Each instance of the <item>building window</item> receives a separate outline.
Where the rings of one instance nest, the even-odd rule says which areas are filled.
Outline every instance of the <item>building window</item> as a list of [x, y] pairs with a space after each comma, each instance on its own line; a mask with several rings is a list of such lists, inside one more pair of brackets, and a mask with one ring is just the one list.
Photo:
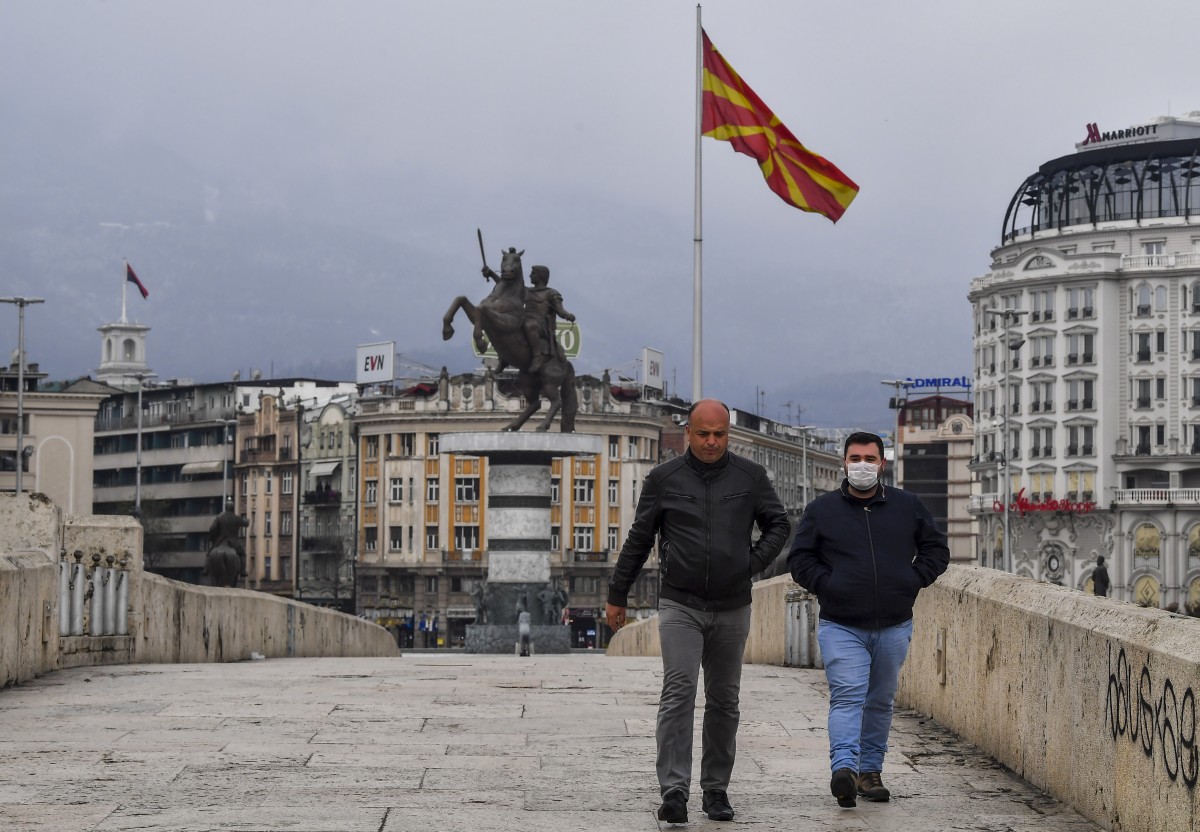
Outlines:
[[561, 481], [559, 477], [552, 477], [550, 485], [550, 496], [552, 504], [560, 504], [560, 493]]
[[576, 526], [573, 531], [573, 548], [577, 551], [589, 552], [593, 551], [594, 543], [594, 529], [590, 526]]
[[594, 480], [590, 478], [576, 478], [573, 484], [573, 498], [575, 504], [586, 504], [591, 505], [594, 501]]
[[365, 445], [364, 456], [369, 460], [377, 459], [379, 455], [379, 440], [378, 436], [367, 436], [365, 439]]
[[293, 492], [293, 472], [289, 471], [286, 471], [281, 474], [281, 493], [285, 495], [291, 495]]
[[438, 576], [434, 575], [425, 576], [425, 590], [427, 594], [436, 594], [438, 591]]
[[431, 457], [433, 456], [437, 456], [439, 452], [439, 441], [440, 435], [436, 433], [427, 434], [427, 455]]
[[425, 530], [426, 538], [425, 545], [427, 550], [433, 551], [439, 549], [439, 527], [436, 525], [427, 525]]
[[426, 503], [436, 503], [439, 501], [440, 481], [435, 477], [428, 477], [426, 480]]
[[628, 439], [628, 452], [627, 459], [639, 459], [638, 441], [638, 438], [631, 435]]
[[292, 534], [293, 517], [292, 512], [287, 511], [281, 512], [280, 523], [280, 535], [287, 536]]
[[368, 552], [374, 552], [377, 548], [377, 529], [374, 527], [366, 527], [364, 530], [364, 549]]
[[272, 535], [272, 513], [269, 511], [264, 511], [264, 536], [269, 537]]
[[264, 493], [268, 495], [272, 494], [273, 478], [271, 469], [264, 469]]
[[415, 441], [415, 434], [411, 433], [403, 433], [398, 435], [398, 455], [404, 457], [411, 457], [414, 455]]
[[618, 460], [620, 457], [620, 437], [617, 435], [609, 435], [608, 440], [608, 453], [609, 459]]
[[457, 477], [455, 481], [455, 501], [461, 503], [475, 503], [479, 501], [479, 479], [476, 477]]
[[608, 491], [607, 498], [610, 506], [615, 506], [619, 500], [619, 480], [613, 479], [608, 480]]
[[553, 525], [550, 529], [550, 534], [551, 538], [550, 547], [552, 551], [556, 551], [560, 550], [560, 535], [561, 531], [559, 526]]
[[1136, 317], [1149, 317], [1151, 314], [1151, 290], [1148, 284], [1143, 283], [1136, 288], [1135, 307], [1135, 313]]
[[613, 526], [609, 526], [607, 530], [607, 549], [612, 552], [618, 551], [620, 547], [619, 542], [619, 527]]
[[389, 501], [398, 503], [403, 501], [403, 477], [394, 477], [389, 479]]
[[367, 504], [375, 504], [377, 501], [377, 480], [373, 479], [369, 479], [365, 481], [365, 489], [364, 502]]
[[389, 550], [394, 551], [401, 551], [403, 548], [403, 527], [399, 526], [389, 526]]
[[1136, 379], [1134, 382], [1134, 406], [1138, 409], [1149, 409], [1151, 406], [1151, 379]]
[[455, 549], [459, 551], [473, 551], [479, 548], [479, 527], [475, 525], [457, 525], [455, 528]]

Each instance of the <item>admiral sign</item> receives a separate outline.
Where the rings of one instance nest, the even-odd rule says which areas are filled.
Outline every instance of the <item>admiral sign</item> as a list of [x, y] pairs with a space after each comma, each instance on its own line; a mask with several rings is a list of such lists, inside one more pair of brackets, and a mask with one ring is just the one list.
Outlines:
[[932, 388], [937, 389], [971, 389], [974, 383], [971, 376], [960, 376], [958, 377], [908, 377], [905, 382], [910, 389]]

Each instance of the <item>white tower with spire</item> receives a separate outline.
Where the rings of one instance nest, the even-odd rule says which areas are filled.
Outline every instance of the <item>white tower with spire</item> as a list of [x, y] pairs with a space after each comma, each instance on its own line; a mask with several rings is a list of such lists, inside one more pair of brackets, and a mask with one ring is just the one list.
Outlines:
[[146, 341], [150, 326], [128, 322], [126, 315], [125, 292], [127, 281], [123, 281], [121, 318], [118, 322], [105, 324], [97, 329], [101, 334], [101, 361], [95, 379], [120, 389], [135, 386], [137, 382], [128, 376], [134, 374], [149, 374], [150, 370], [146, 362]]

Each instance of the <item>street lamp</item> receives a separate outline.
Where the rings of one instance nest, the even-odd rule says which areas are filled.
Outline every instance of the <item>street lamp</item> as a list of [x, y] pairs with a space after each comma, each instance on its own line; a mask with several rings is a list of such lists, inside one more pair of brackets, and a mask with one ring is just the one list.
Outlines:
[[[1009, 471], [1009, 434], [1008, 417], [1010, 408], [1009, 393], [1009, 372], [1011, 368], [1011, 361], [1004, 361], [1003, 366], [1001, 414], [1002, 446], [1000, 462], [1001, 480], [999, 494], [1002, 500], [1003, 514], [1003, 549], [1002, 564], [1004, 571], [1014, 572], [1010, 535], [1010, 515], [1011, 487]], [[1009, 309], [1000, 310], [992, 309], [985, 309], [983, 314], [992, 319], [1001, 318], [1002, 342], [1014, 354], [1024, 343], [1024, 339], [1018, 334], [1010, 336], [1009, 329], [1010, 325], [1018, 323], [1027, 310]]]
[[895, 393], [890, 404], [896, 413], [893, 441], [893, 477], [897, 488], [902, 486], [900, 419], [901, 411], [907, 402], [907, 392], [912, 383], [908, 380], [893, 379], [889, 380], [882, 380], [881, 384], [895, 387]]
[[17, 428], [16, 450], [14, 455], [15, 467], [15, 494], [22, 494], [23, 470], [26, 457], [24, 445], [24, 414], [23, 407], [25, 355], [24, 340], [24, 315], [26, 306], [43, 303], [45, 299], [16, 296], [0, 298], [0, 302], [16, 304], [19, 311], [18, 346]]
[[802, 445], [802, 480], [801, 487], [802, 493], [801, 508], [802, 510], [806, 507], [809, 500], [809, 474], [807, 452], [810, 436], [809, 432], [817, 428], [815, 426], [809, 425], [795, 427], [801, 433]]
[[137, 428], [136, 451], [135, 488], [135, 504], [134, 511], [140, 522], [141, 514], [141, 489], [142, 467], [142, 430], [143, 426], [142, 397], [144, 380], [156, 377], [156, 373], [125, 373], [124, 377], [137, 379]]
[[228, 498], [228, 459], [230, 439], [230, 427], [236, 428], [237, 421], [233, 420], [227, 420], [223, 422], [224, 432], [224, 443], [221, 456], [222, 470], [223, 477], [222, 490], [221, 513], [226, 509]]

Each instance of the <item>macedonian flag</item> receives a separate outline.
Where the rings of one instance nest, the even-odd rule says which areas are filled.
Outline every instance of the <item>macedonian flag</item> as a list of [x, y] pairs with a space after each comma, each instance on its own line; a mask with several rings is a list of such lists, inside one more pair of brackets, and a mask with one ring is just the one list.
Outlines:
[[769, 187], [786, 202], [802, 210], [819, 213], [836, 223], [858, 193], [859, 187], [831, 162], [805, 148], [751, 89], [713, 46], [707, 34], [703, 32], [702, 114], [701, 135], [730, 142], [736, 151], [757, 158]]

